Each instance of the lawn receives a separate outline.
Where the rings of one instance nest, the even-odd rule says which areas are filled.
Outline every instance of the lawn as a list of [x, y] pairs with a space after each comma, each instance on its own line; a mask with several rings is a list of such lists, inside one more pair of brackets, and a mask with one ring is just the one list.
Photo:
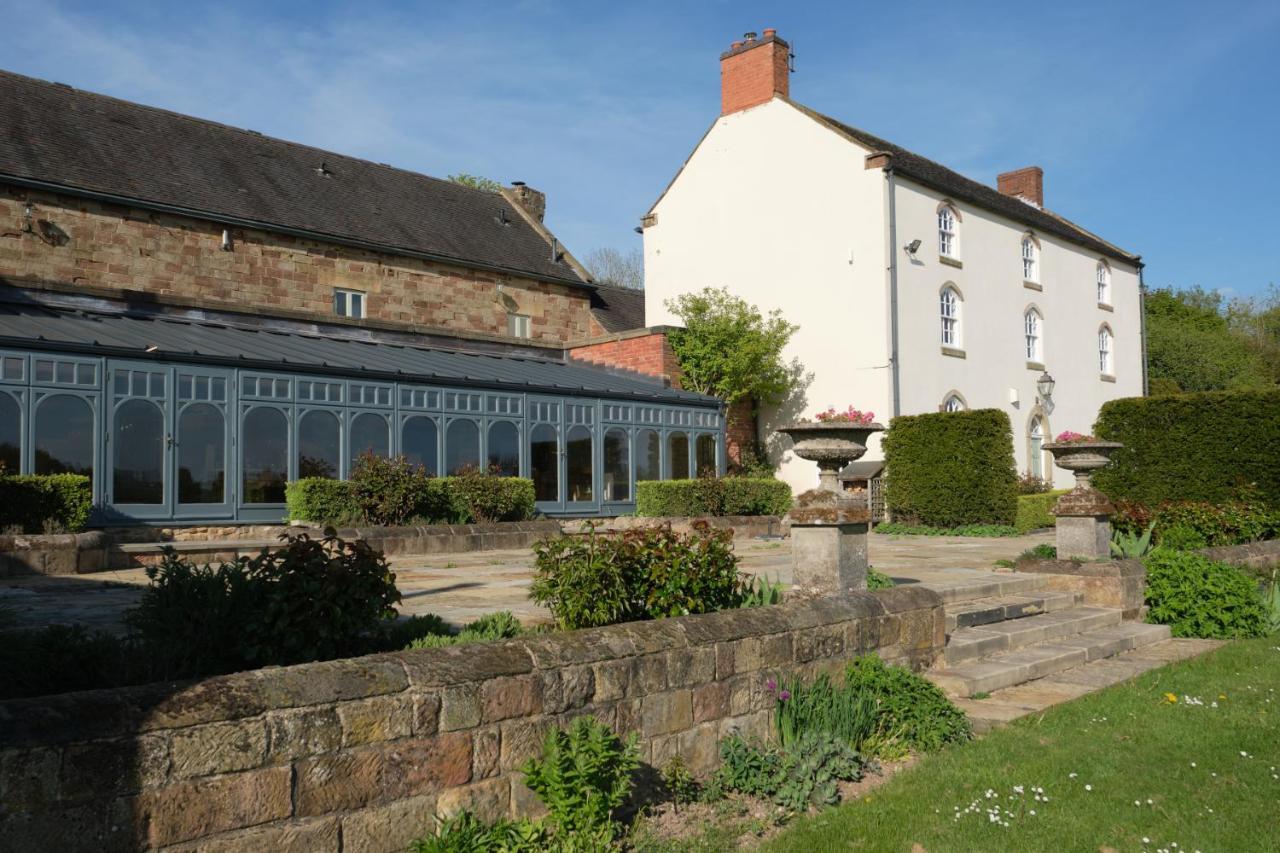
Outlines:
[[975, 742], [927, 758], [865, 797], [824, 813], [797, 819], [765, 849], [812, 853], [821, 850], [911, 851], [916, 844], [928, 851], [1188, 851], [1280, 851], [1280, 638], [1235, 642], [1208, 655], [1155, 670], [1131, 681], [1023, 720]]

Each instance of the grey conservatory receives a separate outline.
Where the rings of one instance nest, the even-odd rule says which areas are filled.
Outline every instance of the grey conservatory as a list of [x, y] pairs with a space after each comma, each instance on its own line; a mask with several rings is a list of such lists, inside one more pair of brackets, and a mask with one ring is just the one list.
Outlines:
[[287, 481], [308, 476], [345, 477], [360, 453], [402, 454], [437, 475], [451, 474], [472, 465], [533, 479], [539, 511], [553, 515], [610, 515], [633, 512], [636, 481], [687, 478], [708, 470], [724, 471], [724, 418], [717, 399], [669, 388], [640, 376], [525, 355], [471, 353], [330, 335], [235, 325], [158, 314], [101, 312], [35, 305], [0, 305], [0, 461], [9, 473], [82, 473], [91, 476], [97, 524], [281, 521]]

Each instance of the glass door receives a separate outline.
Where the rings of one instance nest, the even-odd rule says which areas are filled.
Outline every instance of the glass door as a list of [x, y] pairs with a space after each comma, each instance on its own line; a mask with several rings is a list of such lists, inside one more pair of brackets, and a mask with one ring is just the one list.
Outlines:
[[169, 390], [172, 382], [172, 369], [151, 364], [113, 361], [109, 363], [107, 388], [109, 395], [105, 486], [106, 500], [112, 511], [130, 519], [166, 519], [172, 514], [173, 482], [171, 463], [173, 447]]
[[558, 400], [530, 398], [528, 404], [529, 432], [527, 457], [530, 477], [534, 483], [536, 508], [545, 513], [563, 512], [565, 508], [562, 466], [562, 403]]
[[212, 369], [178, 367], [173, 370], [175, 387], [172, 438], [172, 481], [175, 485], [173, 514], [175, 518], [230, 516], [232, 512], [231, 475], [232, 445], [229, 427], [230, 399], [232, 384], [232, 372]]

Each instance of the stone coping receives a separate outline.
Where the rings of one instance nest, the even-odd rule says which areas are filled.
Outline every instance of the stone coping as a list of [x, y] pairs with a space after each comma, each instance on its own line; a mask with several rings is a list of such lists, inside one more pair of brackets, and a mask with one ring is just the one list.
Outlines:
[[1213, 560], [1239, 565], [1241, 564], [1256, 567], [1265, 567], [1280, 564], [1280, 539], [1276, 539], [1238, 545], [1211, 547], [1198, 551]]

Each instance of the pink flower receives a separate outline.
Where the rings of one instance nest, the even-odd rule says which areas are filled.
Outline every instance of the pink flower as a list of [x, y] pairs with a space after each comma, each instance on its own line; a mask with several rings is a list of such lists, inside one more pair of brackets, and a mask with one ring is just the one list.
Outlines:
[[1097, 440], [1092, 436], [1068, 430], [1061, 433], [1057, 436], [1055, 441], [1058, 443], [1072, 443], [1089, 442]]
[[838, 411], [832, 406], [825, 411], [814, 414], [815, 420], [822, 422], [851, 423], [859, 425], [869, 425], [875, 422], [875, 416], [873, 412], [863, 412], [850, 405], [843, 411]]
[[791, 695], [789, 691], [784, 689], [779, 694], [779, 700], [784, 702], [790, 699]]
[[777, 685], [775, 681], [771, 679], [766, 682], [766, 686], [769, 691], [774, 692], [777, 690]]

